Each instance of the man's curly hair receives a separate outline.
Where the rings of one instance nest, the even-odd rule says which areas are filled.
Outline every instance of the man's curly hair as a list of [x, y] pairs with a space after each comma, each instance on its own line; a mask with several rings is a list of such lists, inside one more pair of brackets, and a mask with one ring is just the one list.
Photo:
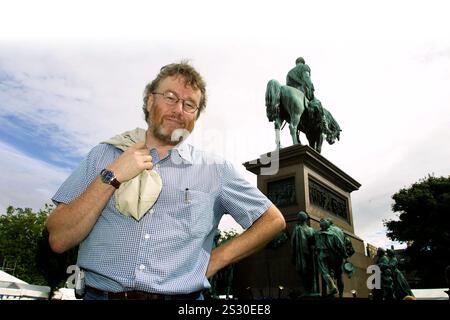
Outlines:
[[197, 116], [197, 120], [201, 112], [205, 109], [207, 100], [206, 91], [206, 84], [201, 75], [189, 64], [187, 60], [183, 60], [179, 63], [174, 63], [166, 65], [161, 68], [159, 73], [155, 79], [151, 82], [146, 85], [143, 96], [143, 109], [146, 122], [148, 119], [149, 114], [147, 110], [147, 102], [149, 97], [151, 93], [155, 91], [159, 85], [161, 81], [168, 77], [175, 76], [181, 76], [184, 78], [186, 87], [188, 85], [192, 87], [193, 89], [197, 89], [201, 91], [201, 97], [198, 111]]

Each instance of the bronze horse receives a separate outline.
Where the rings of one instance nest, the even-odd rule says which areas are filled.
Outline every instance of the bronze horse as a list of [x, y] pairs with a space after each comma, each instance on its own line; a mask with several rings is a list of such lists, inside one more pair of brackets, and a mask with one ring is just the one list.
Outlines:
[[339, 140], [341, 130], [338, 124], [329, 111], [322, 107], [320, 101], [316, 99], [308, 101], [303, 92], [293, 87], [281, 85], [278, 81], [272, 79], [267, 83], [266, 96], [266, 111], [269, 122], [274, 121], [277, 148], [280, 149], [280, 132], [282, 124], [285, 122], [289, 123], [290, 134], [292, 138], [293, 144], [301, 144], [299, 135], [300, 131], [304, 132], [308, 140], [310, 146], [320, 153], [324, 134], [329, 144], [333, 144], [335, 139]]

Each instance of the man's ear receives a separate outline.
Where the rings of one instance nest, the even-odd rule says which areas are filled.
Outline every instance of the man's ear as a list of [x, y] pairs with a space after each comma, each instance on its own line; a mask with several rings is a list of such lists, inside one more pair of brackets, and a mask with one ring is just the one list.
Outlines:
[[153, 94], [150, 94], [148, 97], [147, 102], [146, 109], [150, 114], [151, 107], [153, 106], [154, 96]]

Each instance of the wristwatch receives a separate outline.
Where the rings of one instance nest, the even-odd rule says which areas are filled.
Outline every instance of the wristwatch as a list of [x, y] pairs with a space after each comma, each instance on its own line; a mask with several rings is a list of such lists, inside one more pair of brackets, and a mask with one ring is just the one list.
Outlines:
[[103, 169], [100, 173], [100, 176], [103, 183], [111, 185], [117, 189], [119, 188], [121, 184], [117, 179], [113, 171], [111, 171], [107, 169]]

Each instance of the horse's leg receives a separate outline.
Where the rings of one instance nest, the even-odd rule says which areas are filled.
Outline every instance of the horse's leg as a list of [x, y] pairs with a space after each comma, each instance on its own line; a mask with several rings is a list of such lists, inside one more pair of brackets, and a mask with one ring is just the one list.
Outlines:
[[299, 136], [297, 134], [297, 128], [299, 124], [300, 120], [300, 115], [291, 115], [291, 122], [289, 126], [290, 132], [293, 142], [294, 146], [295, 144], [299, 144], [300, 142]]
[[276, 144], [276, 148], [279, 150], [281, 146], [280, 145], [280, 127], [281, 125], [279, 120], [278, 119], [274, 121], [275, 129], [275, 135], [276, 141], [275, 139]]
[[279, 149], [280, 149], [280, 129], [275, 129], [276, 139], [276, 148]]
[[319, 132], [318, 140], [317, 142], [317, 146], [316, 150], [320, 153], [321, 153], [321, 147], [323, 143], [323, 136], [321, 132]]
[[308, 142], [309, 146], [314, 149], [316, 149], [316, 140], [314, 134], [311, 134], [310, 132], [306, 135]]

